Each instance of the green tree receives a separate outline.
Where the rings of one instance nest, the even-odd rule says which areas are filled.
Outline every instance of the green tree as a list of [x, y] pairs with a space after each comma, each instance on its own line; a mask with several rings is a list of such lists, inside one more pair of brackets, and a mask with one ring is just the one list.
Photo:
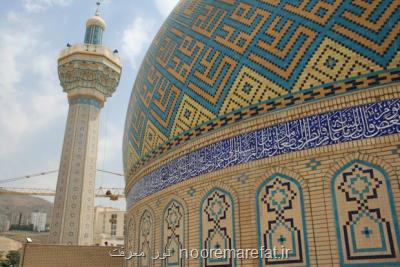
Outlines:
[[5, 260], [0, 261], [0, 266], [3, 267], [17, 267], [19, 263], [20, 257], [20, 253], [17, 251], [9, 251], [7, 255]]
[[9, 252], [6, 257], [10, 263], [12, 267], [16, 266], [14, 267], [18, 266], [20, 259], [20, 255], [19, 251], [9, 251]]

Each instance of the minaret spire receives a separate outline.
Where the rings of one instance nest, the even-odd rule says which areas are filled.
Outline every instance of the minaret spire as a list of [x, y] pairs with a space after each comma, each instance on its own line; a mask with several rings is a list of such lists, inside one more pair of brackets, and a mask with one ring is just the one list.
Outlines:
[[96, 2], [97, 8], [96, 9], [95, 16], [100, 16], [100, 12], [99, 11], [100, 5], [101, 3], [100, 2]]

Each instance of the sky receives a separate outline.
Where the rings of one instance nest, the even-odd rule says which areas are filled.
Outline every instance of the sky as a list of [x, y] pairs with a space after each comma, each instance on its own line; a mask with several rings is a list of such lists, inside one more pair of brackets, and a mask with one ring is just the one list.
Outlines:
[[[88, 0], [0, 0], [0, 180], [41, 172], [58, 169], [68, 109], [68, 103], [66, 95], [59, 84], [57, 69], [57, 58], [60, 51], [65, 48], [67, 43], [75, 44], [83, 42], [86, 20], [95, 13], [96, 1]], [[103, 37], [103, 44], [112, 50], [118, 49], [123, 62], [123, 69], [119, 85], [112, 97], [108, 99], [101, 112], [97, 167], [101, 169], [122, 173], [122, 138], [127, 107], [133, 84], [142, 60], [151, 42], [161, 25], [179, 0], [103, 0], [100, 9], [101, 16], [106, 20], [107, 27]], [[45, 188], [56, 189], [57, 173], [8, 183], [0, 183], [1, 187]], [[124, 187], [124, 178], [98, 172], [96, 179], [97, 187]], [[95, 204], [125, 209], [125, 199], [114, 202], [98, 197]], [[45, 198], [51, 201], [54, 198]]]

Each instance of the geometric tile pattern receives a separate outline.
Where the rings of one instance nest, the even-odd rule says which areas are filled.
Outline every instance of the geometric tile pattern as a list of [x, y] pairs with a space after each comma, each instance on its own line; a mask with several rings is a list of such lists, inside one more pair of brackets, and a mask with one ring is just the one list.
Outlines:
[[212, 119], [214, 115], [206, 109], [205, 109], [193, 99], [188, 96], [184, 96], [182, 102], [178, 111], [178, 115], [174, 123], [172, 130], [174, 136], [178, 135], [183, 132], [195, 126], [199, 125]]
[[166, 207], [164, 211], [163, 220], [162, 251], [164, 253], [171, 255], [165, 259], [162, 266], [184, 266], [184, 259], [181, 257], [180, 252], [184, 247], [185, 227], [185, 215], [183, 207], [178, 201], [172, 200]]
[[[334, 0], [326, 1], [294, 1], [290, 0], [270, 1], [252, 0], [232, 1], [194, 0], [180, 2], [162, 27], [152, 43], [142, 64], [133, 87], [125, 124], [124, 145], [124, 158], [125, 174], [129, 176], [149, 160], [179, 144], [204, 133], [264, 113], [352, 91], [395, 82], [400, 79], [400, 55], [399, 51], [400, 33], [400, 2], [388, 0], [372, 1]], [[154, 143], [148, 140], [146, 128], [150, 121], [157, 129]]]
[[139, 236], [138, 243], [139, 253], [143, 252], [145, 254], [141, 257], [138, 257], [138, 266], [141, 267], [149, 267], [153, 266], [152, 252], [153, 250], [153, 217], [149, 211], [145, 210], [142, 215], [139, 226]]
[[238, 176], [237, 177], [237, 181], [243, 183], [241, 184], [245, 184], [247, 183], [249, 178], [246, 174], [243, 173]]
[[396, 147], [391, 150], [391, 153], [394, 155], [400, 155], [400, 145], [397, 145]]
[[124, 236], [126, 237], [125, 244], [125, 255], [130, 255], [130, 252], [135, 252], [136, 245], [135, 247], [136, 238], [135, 233], [136, 235], [136, 227], [135, 222], [133, 217], [129, 217], [126, 222], [125, 225], [126, 229], [125, 230], [126, 235]]
[[370, 262], [377, 262], [372, 266], [383, 266], [379, 260], [384, 260], [388, 267], [392, 258], [392, 263], [397, 262], [399, 253], [400, 241], [398, 221], [394, 204], [389, 177], [384, 170], [367, 162], [357, 160], [353, 160], [342, 167], [337, 172], [333, 178], [331, 184], [335, 215], [339, 253], [342, 266], [366, 265], [370, 266]]
[[194, 187], [190, 187], [187, 192], [187, 193], [190, 197], [194, 197], [192, 196], [196, 193], [196, 189]]
[[258, 189], [256, 197], [258, 236], [259, 248], [271, 249], [276, 248], [279, 250], [283, 247], [290, 250], [287, 257], [278, 253], [275, 258], [267, 258], [269, 257], [260, 258], [260, 266], [268, 266], [271, 264], [294, 264], [297, 266], [308, 266], [308, 254], [303, 197], [303, 193], [300, 186], [297, 181], [290, 177], [277, 173], [266, 179]]
[[226, 97], [224, 103], [219, 112], [222, 115], [227, 113], [241, 108], [245, 106], [249, 106], [258, 101], [261, 102], [286, 93], [288, 92], [286, 90], [276, 85], [270, 80], [266, 79], [265, 77], [246, 66], [243, 66], [233, 84], [231, 89]]
[[[160, 191], [170, 186], [186, 180], [195, 177], [221, 169], [256, 160], [293, 152], [335, 144], [400, 133], [400, 99], [394, 99], [385, 101], [323, 113], [279, 124], [249, 132], [210, 144], [169, 161], [142, 177], [132, 186], [127, 195], [127, 202], [128, 208], [139, 200], [149, 195]], [[317, 167], [317, 162], [310, 162], [310, 167]], [[187, 193], [194, 194], [194, 190]]]
[[76, 98], [69, 99], [69, 105], [81, 104], [85, 104], [94, 106], [100, 109], [101, 107], [102, 109], [102, 103], [101, 103], [97, 100], [91, 97], [84, 96], [80, 96], [78, 97], [74, 97]]
[[321, 162], [317, 160], [314, 158], [313, 157], [310, 161], [305, 164], [306, 167], [314, 171], [315, 170], [321, 165]]
[[231, 195], [223, 190], [218, 188], [214, 188], [206, 194], [201, 203], [201, 249], [209, 250], [209, 257], [207, 258], [201, 259], [201, 266], [210, 267], [225, 267], [236, 266], [236, 260], [227, 254], [223, 256], [213, 254], [211, 249], [220, 249], [223, 251], [229, 249], [235, 249], [234, 209], [233, 202]]
[[166, 140], [166, 137], [149, 121], [148, 120], [147, 125], [145, 131], [143, 145], [143, 151], [149, 151], [161, 144]]
[[292, 91], [297, 91], [303, 88], [311, 88], [319, 84], [333, 82], [337, 80], [345, 80], [351, 77], [357, 76], [362, 73], [371, 73], [379, 70], [381, 68], [372, 61], [367, 58], [362, 57], [351, 49], [347, 48], [339, 43], [334, 41], [327, 37], [321, 44], [306, 67], [307, 71], [302, 73]]

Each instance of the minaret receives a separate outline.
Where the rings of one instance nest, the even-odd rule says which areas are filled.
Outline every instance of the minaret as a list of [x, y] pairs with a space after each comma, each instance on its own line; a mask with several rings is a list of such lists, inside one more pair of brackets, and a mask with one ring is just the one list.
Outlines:
[[87, 20], [84, 44], [68, 45], [66, 49], [62, 50], [58, 59], [58, 72], [61, 86], [68, 96], [69, 108], [58, 177], [49, 242], [53, 244], [88, 245], [93, 244], [93, 228], [96, 166], [100, 110], [104, 105], [106, 98], [111, 96], [118, 85], [122, 68], [121, 62], [118, 56], [102, 45], [102, 37], [106, 26], [105, 21], [99, 16], [98, 7], [95, 15]]

